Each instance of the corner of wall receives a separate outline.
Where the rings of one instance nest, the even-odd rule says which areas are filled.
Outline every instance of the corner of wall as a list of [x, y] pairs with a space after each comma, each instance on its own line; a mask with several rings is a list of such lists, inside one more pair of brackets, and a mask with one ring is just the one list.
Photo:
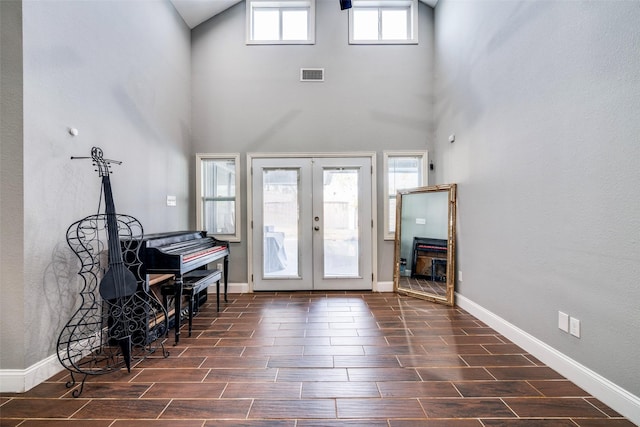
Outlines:
[[24, 284], [24, 216], [23, 165], [23, 68], [22, 1], [0, 1], [0, 67], [2, 75], [0, 82], [0, 139], [2, 140], [0, 162], [0, 233], [3, 237], [0, 241], [0, 292], [3, 296], [0, 300], [0, 351], [1, 368], [22, 368], [24, 363], [21, 351], [8, 351], [12, 349], [24, 347], [24, 287], [16, 284]]

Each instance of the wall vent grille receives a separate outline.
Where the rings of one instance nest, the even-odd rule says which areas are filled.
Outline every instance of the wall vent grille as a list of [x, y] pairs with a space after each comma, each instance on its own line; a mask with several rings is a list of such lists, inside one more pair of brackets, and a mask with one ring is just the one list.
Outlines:
[[324, 81], [324, 68], [300, 68], [300, 81], [307, 82], [320, 82]]

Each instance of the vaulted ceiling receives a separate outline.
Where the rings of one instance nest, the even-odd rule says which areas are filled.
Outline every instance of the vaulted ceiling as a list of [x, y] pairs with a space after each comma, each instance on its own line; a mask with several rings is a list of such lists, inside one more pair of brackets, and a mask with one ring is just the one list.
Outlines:
[[[176, 9], [190, 28], [193, 28], [212, 17], [243, 0], [170, 0]], [[419, 0], [422, 2], [434, 8], [438, 0]], [[339, 5], [338, 0], [335, 0], [336, 5]]]

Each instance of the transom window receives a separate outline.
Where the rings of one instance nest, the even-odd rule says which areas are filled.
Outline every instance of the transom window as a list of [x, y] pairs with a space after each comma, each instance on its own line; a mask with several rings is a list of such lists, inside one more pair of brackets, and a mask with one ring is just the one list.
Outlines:
[[385, 199], [384, 214], [384, 224], [385, 228], [384, 237], [387, 241], [395, 238], [396, 216], [396, 197], [398, 190], [420, 187], [428, 184], [427, 179], [427, 152], [423, 151], [409, 152], [411, 151], [387, 151], [383, 152], [384, 172]]
[[315, 40], [315, 0], [281, 0], [277, 1], [259, 0], [248, 0], [247, 5], [247, 44], [313, 44]]
[[352, 7], [349, 11], [349, 43], [354, 44], [418, 44], [418, 29], [417, 18], [418, 10], [417, 0], [352, 0]]
[[198, 230], [205, 230], [211, 235], [224, 240], [235, 241], [240, 241], [240, 202], [238, 198], [239, 182], [239, 154], [196, 154], [196, 221]]

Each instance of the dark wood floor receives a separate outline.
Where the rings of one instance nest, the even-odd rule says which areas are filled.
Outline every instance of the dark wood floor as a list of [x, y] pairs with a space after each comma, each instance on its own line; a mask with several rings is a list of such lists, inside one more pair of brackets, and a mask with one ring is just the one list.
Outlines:
[[168, 339], [169, 358], [151, 357], [136, 364], [130, 373], [123, 371], [89, 378], [79, 398], [73, 398], [64, 383], [69, 379], [65, 371], [24, 394], [3, 394], [0, 398], [0, 426], [165, 427], [261, 426], [278, 427], [345, 426], [388, 427], [433, 426], [462, 427], [501, 426], [547, 426], [560, 427], [633, 426], [633, 424], [460, 308], [452, 308], [393, 294], [344, 292], [340, 293], [261, 293], [232, 296], [217, 315], [213, 297], [196, 317], [193, 336], [189, 339], [184, 329], [179, 345], [173, 346], [173, 338]]
[[399, 279], [398, 287], [401, 289], [405, 289], [437, 296], [439, 296], [446, 299], [447, 291], [447, 286], [446, 281], [435, 281], [420, 277], [410, 277], [404, 276]]

